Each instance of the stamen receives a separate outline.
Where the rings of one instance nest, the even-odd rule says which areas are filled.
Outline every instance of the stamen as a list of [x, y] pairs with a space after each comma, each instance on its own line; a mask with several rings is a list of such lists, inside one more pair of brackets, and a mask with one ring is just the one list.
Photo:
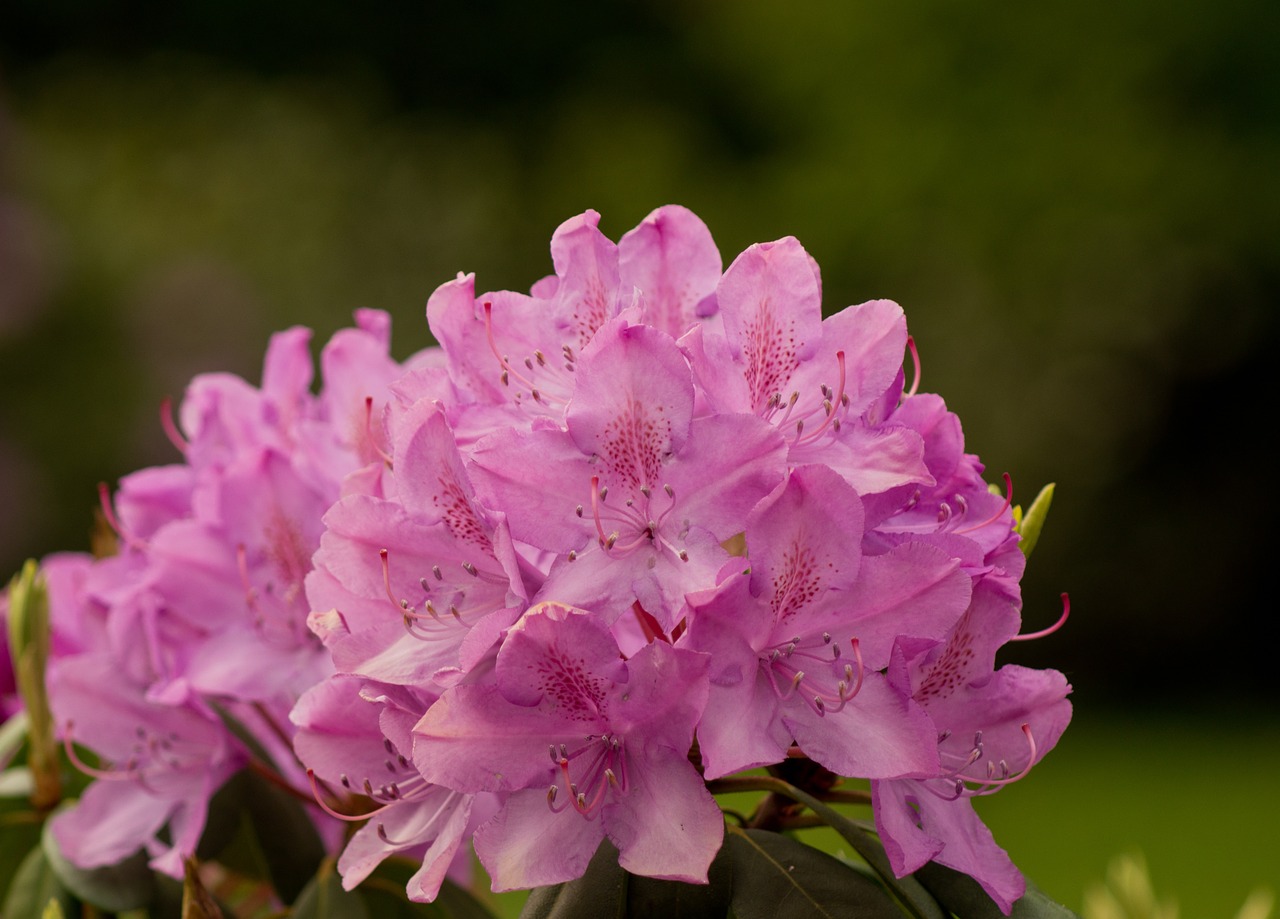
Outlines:
[[591, 476], [591, 504], [599, 541], [603, 546], [609, 538], [604, 531], [600, 513], [600, 504], [606, 497], [607, 489], [601, 489], [599, 485], [599, 476]]
[[108, 486], [103, 481], [98, 484], [98, 492], [102, 512], [108, 525], [128, 545], [132, 548], [142, 550], [146, 548], [146, 542], [137, 538], [130, 532], [126, 531], [115, 514], [110, 497]]
[[365, 417], [364, 432], [371, 447], [389, 469], [393, 468], [392, 457], [382, 449], [374, 435], [372, 422], [373, 396], [365, 396]]
[[246, 545], [239, 543], [236, 549], [237, 570], [245, 593], [245, 599], [247, 607], [255, 615], [255, 625], [260, 627], [264, 624], [262, 615], [257, 605], [258, 590], [252, 585], [248, 570]]
[[[841, 350], [835, 353], [839, 371], [838, 382], [835, 392], [839, 395], [833, 399], [828, 395], [831, 391], [823, 384], [823, 391], [824, 396], [823, 409], [825, 416], [822, 423], [805, 438], [804, 442], [811, 442], [822, 434], [826, 429], [835, 420], [837, 404], [844, 404], [846, 373], [845, 352]], [[803, 422], [797, 422], [797, 443], [799, 443]]]
[[[1002, 474], [1006, 487], [1006, 495], [1004, 503], [992, 516], [980, 523], [956, 530], [956, 534], [965, 534], [982, 528], [997, 521], [1011, 505], [1013, 494], [1011, 476], [1007, 472]], [[960, 501], [961, 497], [957, 495], [956, 500]]]
[[406, 599], [396, 599], [391, 588], [389, 570], [389, 554], [387, 548], [381, 548], [379, 553], [386, 596], [396, 610], [407, 618], [417, 611], [409, 605]]
[[1069, 594], [1064, 591], [1061, 595], [1063, 609], [1060, 617], [1054, 624], [1047, 628], [1034, 633], [1022, 634], [1013, 636], [1012, 641], [1022, 641], [1036, 639], [1048, 636], [1059, 630], [1068, 620], [1070, 612]]
[[[347, 822], [361, 822], [392, 807], [395, 803], [383, 805], [363, 815], [348, 815], [337, 811], [324, 801], [313, 769], [307, 769], [307, 776], [311, 786], [313, 796], [317, 804], [323, 811], [336, 819]], [[367, 794], [372, 797], [372, 789], [366, 779], [365, 788]]]
[[[513, 378], [527, 389], [535, 402], [542, 404], [546, 401], [563, 404], [568, 400], [554, 396], [549, 397], [539, 391], [536, 384], [518, 371], [499, 350], [494, 337], [492, 318], [492, 302], [485, 300], [482, 305], [487, 341], [492, 352], [502, 368], [501, 380], [504, 386], [509, 385], [509, 379]], [[545, 360], [539, 355], [539, 366], [545, 366]], [[532, 362], [525, 360], [528, 367], [532, 371]]]
[[921, 378], [921, 364], [919, 354], [913, 336], [908, 336], [907, 343], [907, 347], [911, 355], [914, 369], [912, 386], [904, 394], [903, 398], [909, 398], [913, 396], [917, 393]]
[[139, 778], [140, 772], [135, 764], [130, 763], [125, 771], [106, 770], [94, 767], [83, 761], [75, 751], [71, 736], [74, 725], [73, 720], [68, 720], [65, 726], [63, 744], [68, 759], [77, 770], [95, 779], [100, 779], [106, 781], [118, 781]]
[[185, 456], [190, 446], [179, 430], [173, 418], [172, 411], [172, 404], [170, 398], [166, 396], [161, 400], [160, 411], [160, 420], [163, 431], [172, 444]]

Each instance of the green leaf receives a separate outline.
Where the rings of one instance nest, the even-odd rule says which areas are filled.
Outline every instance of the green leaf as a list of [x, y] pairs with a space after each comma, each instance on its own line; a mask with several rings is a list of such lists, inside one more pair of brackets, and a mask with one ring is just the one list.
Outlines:
[[1055, 484], [1050, 483], [1043, 487], [1029, 508], [1018, 523], [1017, 529], [1021, 537], [1019, 545], [1025, 557], [1029, 558], [1037, 543], [1050, 508], [1054, 494]]
[[627, 873], [619, 866], [617, 849], [605, 841], [595, 853], [582, 877], [569, 882], [533, 889], [520, 915], [520, 919], [605, 919], [609, 917], [626, 918], [625, 904]]
[[[23, 861], [32, 849], [39, 849], [41, 816], [30, 809], [27, 799], [0, 799], [0, 897], [6, 891]], [[0, 916], [7, 916], [12, 914], [0, 911]]]
[[154, 896], [155, 886], [153, 873], [149, 867], [146, 853], [140, 850], [117, 864], [91, 869], [82, 869], [69, 862], [60, 851], [50, 829], [52, 821], [45, 823], [41, 837], [41, 846], [49, 863], [63, 885], [77, 897], [107, 911], [118, 912], [147, 906]]
[[[441, 907], [450, 919], [495, 919], [495, 915], [466, 889], [446, 879], [443, 883], [434, 903]], [[415, 872], [418, 866], [413, 865]]]
[[[196, 856], [204, 858], [226, 853], [228, 863], [249, 873], [267, 879], [285, 903], [295, 899], [318, 871], [325, 856], [324, 846], [303, 806], [296, 798], [250, 769], [245, 769], [233, 776], [214, 797], [217, 806], [210, 807], [211, 821], [208, 846], [203, 839]], [[231, 842], [237, 851], [225, 852]]]
[[43, 916], [52, 902], [65, 913], [71, 912], [73, 904], [71, 896], [59, 879], [42, 849], [37, 845], [27, 853], [18, 866], [0, 909], [0, 915], [10, 917]]
[[321, 864], [319, 870], [298, 896], [291, 913], [292, 919], [371, 919], [362, 898], [356, 891], [347, 892], [343, 889], [332, 859], [326, 858]]
[[732, 869], [723, 849], [711, 865], [708, 885], [692, 884], [630, 875], [618, 864], [618, 850], [606, 839], [599, 847], [582, 878], [532, 891], [521, 914], [521, 919], [593, 919], [604, 916], [633, 919], [661, 916], [665, 919], [699, 919], [727, 916], [731, 895]]
[[[931, 861], [916, 872], [916, 876], [947, 910], [963, 919], [1006, 919], [998, 906], [974, 879], [967, 875]], [[1028, 880], [1026, 894], [1014, 903], [1009, 919], [1080, 919], [1077, 915], [1066, 907], [1050, 899]]]
[[944, 919], [944, 915], [938, 904], [926, 889], [912, 876], [897, 878], [881, 843], [855, 822], [820, 800], [778, 779], [773, 779], [780, 787], [778, 792], [804, 804], [845, 839], [916, 919]]
[[733, 880], [732, 910], [736, 919], [900, 919], [902, 913], [884, 888], [849, 865], [819, 850], [777, 833], [729, 826], [724, 846], [731, 864]]
[[661, 916], [665, 919], [702, 919], [706, 917], [722, 917], [727, 915], [733, 892], [733, 869], [727, 854], [722, 858], [719, 854], [710, 867], [709, 884], [703, 885], [629, 875], [627, 902], [627, 915], [633, 917]]

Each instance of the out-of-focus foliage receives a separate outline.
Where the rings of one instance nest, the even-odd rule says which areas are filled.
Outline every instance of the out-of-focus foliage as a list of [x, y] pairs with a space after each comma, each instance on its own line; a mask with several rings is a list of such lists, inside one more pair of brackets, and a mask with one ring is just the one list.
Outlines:
[[[1093, 886], [1086, 892], [1083, 919], [1178, 919], [1179, 909], [1174, 900], [1157, 897], [1152, 884], [1145, 861], [1140, 854], [1130, 854], [1115, 857], [1108, 869], [1106, 883]], [[1264, 888], [1258, 888], [1250, 894], [1236, 915], [1236, 919], [1270, 919], [1275, 895]]]
[[[1280, 8], [1248, 2], [984, 4], [692, 3], [533, 6], [518, 3], [389, 5], [354, 17], [343, 4], [74, 3], [16, 0], [0, 12], [0, 493], [0, 561], [86, 543], [95, 482], [168, 458], [155, 407], [197, 370], [249, 372], [270, 329], [305, 322], [323, 338], [359, 305], [392, 310], [401, 354], [426, 342], [421, 304], [458, 270], [477, 270], [481, 288], [524, 287], [549, 269], [546, 253], [530, 243], [588, 205], [605, 213], [615, 236], [660, 203], [683, 202], [705, 218], [726, 254], [755, 241], [794, 233], [823, 266], [828, 308], [886, 295], [906, 305], [921, 347], [926, 387], [947, 393], [994, 476], [1008, 469], [1023, 504], [1048, 480], [1062, 488], [1054, 523], [1026, 583], [1028, 627], [1048, 625], [1066, 588], [1077, 614], [1051, 651], [1071, 654], [1081, 701], [1111, 692], [1153, 703], [1206, 690], [1169, 676], [1169, 664], [1259, 616], [1265, 514], [1235, 511], [1269, 471], [1257, 425], [1272, 392], [1265, 357], [1275, 345], [1280, 223], [1280, 72], [1273, 65]], [[1225, 693], [1275, 692], [1258, 642], [1217, 685]]]

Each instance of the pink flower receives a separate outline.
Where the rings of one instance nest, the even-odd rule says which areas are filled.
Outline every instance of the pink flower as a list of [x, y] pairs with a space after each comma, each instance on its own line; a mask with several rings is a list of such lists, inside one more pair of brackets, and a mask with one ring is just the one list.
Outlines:
[[499, 890], [555, 883], [579, 876], [605, 836], [618, 846], [621, 866], [635, 874], [703, 883], [723, 834], [723, 817], [686, 755], [706, 697], [706, 656], [655, 641], [624, 662], [608, 629], [588, 611], [551, 603], [532, 606], [503, 644], [492, 679], [460, 684], [446, 691], [415, 728], [414, 759], [424, 777], [464, 792], [491, 791], [507, 797], [496, 817], [476, 832], [476, 850]]

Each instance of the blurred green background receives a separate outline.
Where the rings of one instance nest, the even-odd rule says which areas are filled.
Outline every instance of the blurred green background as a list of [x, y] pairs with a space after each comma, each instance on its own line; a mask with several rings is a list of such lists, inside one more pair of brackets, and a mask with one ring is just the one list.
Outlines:
[[1181, 898], [1188, 916], [1229, 915], [1254, 882], [1280, 886], [1280, 866], [1262, 834], [1280, 811], [1280, 702], [1265, 590], [1274, 480], [1271, 441], [1280, 267], [1280, 5], [1241, 0], [957, 4], [661, 0], [645, 3], [386, 3], [115, 0], [4, 0], [0, 19], [0, 570], [15, 570], [25, 556], [86, 546], [97, 482], [176, 457], [159, 429], [158, 406], [201, 370], [231, 369], [256, 381], [268, 333], [295, 323], [312, 326], [321, 342], [363, 305], [391, 311], [399, 357], [429, 343], [422, 309], [429, 292], [460, 270], [476, 270], [480, 289], [524, 288], [551, 269], [546, 244], [557, 223], [592, 206], [614, 240], [660, 203], [682, 202], [707, 220], [727, 264], [746, 244], [795, 234], [821, 264], [828, 310], [879, 296], [902, 302], [923, 355], [923, 388], [945, 395], [994, 478], [1008, 470], [1024, 503], [1048, 480], [1058, 482], [1058, 501], [1023, 588], [1028, 623], [1047, 626], [1058, 614], [1057, 592], [1070, 590], [1075, 613], [1067, 630], [1018, 650], [1018, 662], [1066, 670], [1076, 688], [1077, 722], [1036, 779], [985, 802], [998, 838], [1047, 890], [1078, 907], [1083, 886], [1124, 848], [1145, 848], [1157, 886]]

